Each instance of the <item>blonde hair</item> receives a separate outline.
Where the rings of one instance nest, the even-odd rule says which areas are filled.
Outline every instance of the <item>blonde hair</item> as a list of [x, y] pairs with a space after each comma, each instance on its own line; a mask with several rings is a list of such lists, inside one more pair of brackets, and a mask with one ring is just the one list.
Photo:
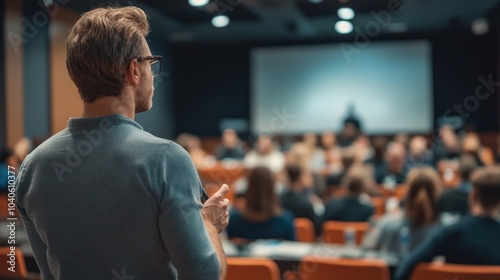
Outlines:
[[149, 25], [147, 17], [142, 9], [131, 7], [118, 7], [98, 8], [85, 13], [80, 17], [70, 31], [66, 43], [67, 54], [66, 63], [70, 77], [76, 85], [84, 102], [91, 103], [103, 96], [119, 96], [125, 83], [126, 69], [131, 60], [143, 55], [144, 49], [143, 41], [149, 32]]
[[418, 167], [411, 170], [407, 178], [408, 191], [405, 206], [405, 212], [406, 216], [416, 228], [432, 224], [436, 221], [439, 215], [438, 204], [438, 200], [441, 189], [441, 182], [438, 173], [430, 167]]

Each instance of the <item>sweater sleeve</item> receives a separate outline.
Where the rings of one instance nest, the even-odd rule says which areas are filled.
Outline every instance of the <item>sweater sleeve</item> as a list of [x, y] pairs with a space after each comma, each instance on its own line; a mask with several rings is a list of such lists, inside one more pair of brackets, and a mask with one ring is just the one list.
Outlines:
[[200, 201], [202, 186], [195, 168], [188, 154], [181, 148], [175, 144], [166, 148], [158, 160], [156, 166], [160, 199], [158, 224], [164, 244], [178, 273], [178, 279], [182, 280], [191, 279], [219, 279], [220, 265], [218, 257], [207, 233], [201, 213], [202, 205]]

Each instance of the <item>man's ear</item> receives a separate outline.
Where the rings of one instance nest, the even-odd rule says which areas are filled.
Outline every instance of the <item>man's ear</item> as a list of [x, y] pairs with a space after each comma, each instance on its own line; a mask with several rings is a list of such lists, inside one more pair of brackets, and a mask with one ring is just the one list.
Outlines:
[[126, 73], [126, 79], [129, 83], [133, 85], [137, 85], [139, 81], [139, 76], [138, 61], [136, 60], [132, 60], [129, 64]]

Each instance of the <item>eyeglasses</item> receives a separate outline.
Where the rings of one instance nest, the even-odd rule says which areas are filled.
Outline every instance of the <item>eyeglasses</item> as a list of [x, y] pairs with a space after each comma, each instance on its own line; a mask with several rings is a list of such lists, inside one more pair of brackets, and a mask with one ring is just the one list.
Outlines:
[[137, 61], [143, 61], [147, 60], [150, 61], [150, 65], [153, 77], [154, 77], [158, 76], [161, 70], [161, 62], [163, 58], [162, 56], [156, 55], [154, 56], [149, 56], [139, 57], [138, 56]]

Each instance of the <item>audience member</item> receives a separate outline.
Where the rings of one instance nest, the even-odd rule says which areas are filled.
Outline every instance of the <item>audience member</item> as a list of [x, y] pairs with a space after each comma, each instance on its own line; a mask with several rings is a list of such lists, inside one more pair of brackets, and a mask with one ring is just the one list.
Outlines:
[[246, 202], [242, 210], [233, 209], [230, 214], [230, 222], [227, 228], [227, 233], [229, 238], [242, 238], [247, 240], [266, 239], [276, 239], [295, 240], [294, 218], [293, 214], [288, 211], [281, 208], [278, 197], [274, 191], [275, 182], [273, 173], [266, 167], [259, 166], [251, 170], [248, 177], [248, 187], [245, 194]]
[[468, 199], [469, 193], [472, 188], [472, 184], [470, 181], [470, 177], [474, 170], [478, 168], [477, 161], [472, 155], [465, 154], [460, 157], [459, 166], [460, 183], [453, 189], [446, 189], [443, 193], [439, 201], [439, 204], [441, 212], [451, 213], [456, 214], [463, 216], [469, 213], [469, 208]]
[[186, 133], [182, 133], [176, 138], [176, 142], [188, 152], [196, 168], [202, 168], [215, 162], [215, 158], [203, 150], [201, 146], [201, 142], [199, 137], [197, 136]]
[[349, 148], [345, 148], [342, 150], [341, 157], [341, 169], [335, 173], [333, 174], [328, 175], [326, 179], [326, 184], [328, 188], [332, 188], [339, 187], [345, 175], [349, 170], [351, 166], [353, 166], [356, 162], [356, 152], [354, 148], [350, 147]]
[[319, 173], [325, 166], [326, 159], [325, 158], [325, 152], [320, 148], [318, 146], [317, 136], [313, 133], [306, 133], [303, 137], [303, 142], [308, 150], [308, 155], [310, 163], [309, 165], [312, 172]]
[[404, 173], [407, 173], [413, 168], [421, 166], [433, 166], [432, 155], [431, 151], [427, 147], [428, 144], [427, 139], [422, 136], [418, 135], [411, 138], [409, 145], [409, 149], [408, 154], [405, 160], [404, 167]]
[[393, 142], [388, 145], [385, 157], [386, 165], [386, 170], [381, 174], [386, 174], [383, 176], [382, 183], [386, 188], [392, 188], [404, 182], [406, 177], [404, 166], [406, 155], [406, 151], [404, 145], [398, 142]]
[[382, 136], [378, 136], [373, 138], [373, 152], [374, 150], [373, 156], [369, 159], [365, 160], [364, 164], [368, 166], [372, 171], [373, 176], [377, 184], [381, 184], [387, 173], [387, 164], [384, 158], [386, 151], [386, 149], [388, 142], [387, 138]]
[[341, 160], [341, 148], [337, 144], [336, 137], [334, 133], [330, 131], [322, 133], [321, 140], [321, 145], [324, 151], [325, 155], [325, 169], [321, 172], [323, 175], [334, 174], [340, 172], [342, 167]]
[[352, 145], [357, 138], [361, 132], [361, 127], [360, 123], [358, 119], [354, 117], [349, 117], [345, 119], [343, 128], [338, 138], [338, 145], [341, 147], [347, 147]]
[[261, 134], [258, 138], [254, 149], [248, 152], [244, 158], [243, 162], [246, 168], [250, 169], [254, 168], [258, 166], [264, 166], [270, 169], [275, 174], [282, 172], [284, 168], [285, 164], [285, 156], [281, 152], [277, 150], [271, 136], [265, 134]]
[[294, 217], [306, 218], [310, 220], [315, 226], [317, 234], [319, 232], [319, 218], [316, 214], [314, 210], [313, 204], [310, 199], [307, 187], [305, 187], [302, 181], [302, 171], [300, 167], [296, 165], [290, 165], [286, 167], [287, 172], [289, 181], [288, 188], [280, 197], [281, 206], [285, 209], [293, 213]]
[[443, 125], [439, 130], [439, 141], [436, 142], [434, 146], [434, 163], [437, 164], [441, 160], [447, 160], [459, 157], [461, 150], [460, 142], [456, 133], [452, 126], [448, 125]]
[[468, 132], [464, 137], [462, 141], [462, 154], [466, 154], [470, 155], [475, 159], [478, 166], [484, 166], [485, 164], [482, 159], [481, 154], [482, 149], [479, 137], [476, 132]]
[[[382, 217], [376, 224], [375, 228], [371, 230], [366, 239], [366, 246], [379, 250], [387, 251], [395, 253], [400, 253], [404, 250], [411, 250], [422, 241], [437, 224], [439, 215], [438, 204], [438, 199], [441, 188], [441, 182], [438, 174], [432, 167], [417, 167], [410, 171], [407, 179], [408, 191], [404, 206], [404, 210], [396, 213], [389, 213]], [[408, 248], [401, 248], [400, 235], [402, 230], [408, 230], [410, 243]]]
[[471, 179], [473, 188], [469, 196], [470, 209], [472, 215], [465, 217], [456, 223], [445, 227], [434, 232], [405, 259], [398, 267], [395, 274], [395, 280], [405, 280], [409, 279], [413, 270], [419, 263], [426, 262], [431, 262], [436, 256], [444, 256], [446, 263], [480, 265], [500, 265], [500, 242], [498, 242], [500, 234], [500, 167], [486, 167], [478, 170], [473, 173]]
[[363, 222], [368, 220], [374, 214], [374, 208], [371, 203], [370, 199], [365, 193], [369, 183], [370, 183], [370, 179], [367, 175], [366, 168], [357, 165], [351, 167], [342, 181], [342, 187], [347, 190], [347, 194], [340, 198], [330, 200], [325, 207], [325, 213], [322, 221], [332, 220], [335, 221]]
[[242, 143], [239, 138], [236, 132], [232, 129], [225, 129], [222, 135], [221, 144], [217, 148], [215, 153], [217, 160], [242, 160], [245, 154], [244, 149], [243, 151]]

